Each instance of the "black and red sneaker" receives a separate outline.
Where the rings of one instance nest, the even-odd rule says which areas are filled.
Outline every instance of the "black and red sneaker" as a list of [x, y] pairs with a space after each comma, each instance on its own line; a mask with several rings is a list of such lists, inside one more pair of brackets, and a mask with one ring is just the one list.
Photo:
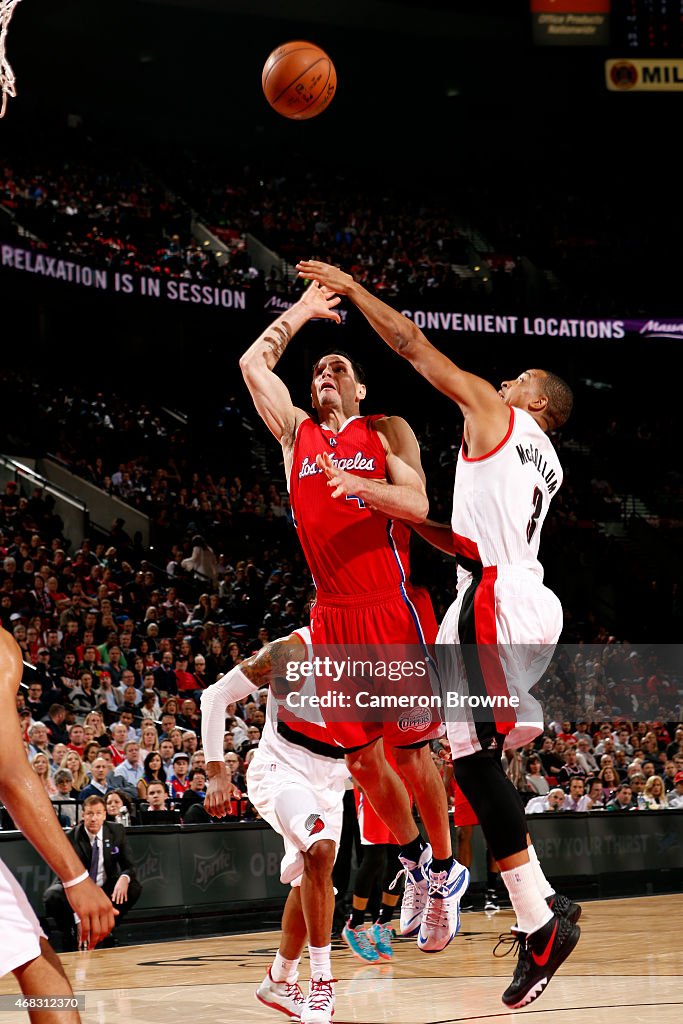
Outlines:
[[582, 912], [581, 906], [573, 901], [569, 897], [556, 893], [554, 893], [546, 899], [546, 903], [554, 913], [569, 920], [575, 925], [581, 916]]
[[[502, 995], [502, 1001], [508, 1008], [515, 1009], [528, 1005], [540, 996], [557, 970], [575, 948], [580, 936], [580, 929], [567, 918], [554, 915], [551, 920], [529, 936], [517, 929], [512, 929], [512, 936], [501, 936], [493, 955], [504, 956], [518, 949], [518, 962], [511, 983]], [[496, 949], [501, 945], [511, 946], [503, 953], [497, 954]]]

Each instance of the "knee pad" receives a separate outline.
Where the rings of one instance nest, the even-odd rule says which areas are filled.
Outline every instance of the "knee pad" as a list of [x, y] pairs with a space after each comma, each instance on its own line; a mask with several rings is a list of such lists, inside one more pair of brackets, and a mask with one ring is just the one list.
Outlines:
[[500, 759], [500, 752], [496, 750], [482, 750], [468, 756], [454, 759], [453, 766], [455, 779], [472, 807], [480, 823], [490, 850], [496, 860], [500, 860], [526, 849], [527, 825], [523, 806], [516, 789], [505, 774]]

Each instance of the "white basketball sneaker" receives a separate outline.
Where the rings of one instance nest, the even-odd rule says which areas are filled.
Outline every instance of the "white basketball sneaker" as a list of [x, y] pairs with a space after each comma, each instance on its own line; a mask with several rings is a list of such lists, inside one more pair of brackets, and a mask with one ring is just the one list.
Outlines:
[[277, 1010], [285, 1014], [292, 1019], [299, 1020], [306, 1001], [297, 980], [298, 974], [293, 982], [275, 982], [272, 978], [270, 968], [265, 978], [254, 994], [257, 1000], [269, 1008]]
[[439, 952], [449, 944], [460, 928], [460, 901], [469, 884], [470, 872], [455, 859], [450, 871], [435, 872], [429, 871], [429, 879], [427, 900], [418, 934], [417, 945], [423, 952]]
[[301, 1024], [332, 1024], [335, 1006], [335, 979], [325, 980], [317, 980], [311, 979], [309, 986], [309, 992], [301, 1012]]
[[431, 847], [428, 843], [422, 852], [418, 863], [399, 856], [399, 860], [403, 866], [403, 870], [396, 877], [389, 888], [393, 889], [401, 874], [405, 873], [405, 887], [401, 907], [399, 927], [402, 936], [412, 936], [418, 932], [423, 912], [427, 902], [428, 892], [428, 879], [427, 874], [432, 858]]

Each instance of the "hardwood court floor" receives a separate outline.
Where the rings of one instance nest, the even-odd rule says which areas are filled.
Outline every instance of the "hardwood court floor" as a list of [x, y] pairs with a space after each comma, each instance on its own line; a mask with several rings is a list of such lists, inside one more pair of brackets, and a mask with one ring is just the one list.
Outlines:
[[[489, 917], [482, 913], [463, 914], [461, 932], [443, 954], [427, 955], [418, 952], [413, 939], [397, 940], [394, 960], [376, 965], [363, 964], [342, 944], [334, 943], [333, 962], [338, 982], [335, 1024], [454, 1024], [473, 1020], [480, 1024], [511, 1024], [516, 1016], [533, 1014], [532, 1024], [679, 1024], [683, 1017], [683, 895], [673, 895], [584, 903], [580, 944], [541, 998], [525, 1010], [510, 1013], [499, 999], [515, 968], [512, 956], [494, 960], [491, 950], [498, 936], [515, 922], [509, 909]], [[143, 945], [62, 956], [75, 991], [87, 994], [83, 1024], [168, 1024], [177, 1019], [189, 1024], [284, 1024], [286, 1016], [260, 1006], [252, 992], [263, 977], [277, 946], [278, 933], [267, 932]], [[0, 1024], [16, 1024], [28, 1018], [20, 1013], [0, 1012]], [[0, 980], [0, 993], [16, 992], [13, 976]], [[304, 961], [302, 979], [309, 975]]]

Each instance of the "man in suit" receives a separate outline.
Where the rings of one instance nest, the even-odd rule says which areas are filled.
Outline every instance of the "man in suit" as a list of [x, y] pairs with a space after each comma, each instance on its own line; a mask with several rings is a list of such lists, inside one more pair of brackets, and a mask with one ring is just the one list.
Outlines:
[[[83, 803], [83, 821], [68, 834], [68, 838], [91, 877], [102, 890], [107, 894], [118, 911], [117, 924], [121, 921], [141, 896], [142, 888], [135, 876], [131, 853], [123, 826], [106, 820], [105, 802], [101, 796], [91, 795]], [[54, 918], [64, 937], [64, 952], [77, 949], [77, 939], [74, 917], [60, 882], [55, 882], [46, 890], [44, 898], [47, 914]]]

